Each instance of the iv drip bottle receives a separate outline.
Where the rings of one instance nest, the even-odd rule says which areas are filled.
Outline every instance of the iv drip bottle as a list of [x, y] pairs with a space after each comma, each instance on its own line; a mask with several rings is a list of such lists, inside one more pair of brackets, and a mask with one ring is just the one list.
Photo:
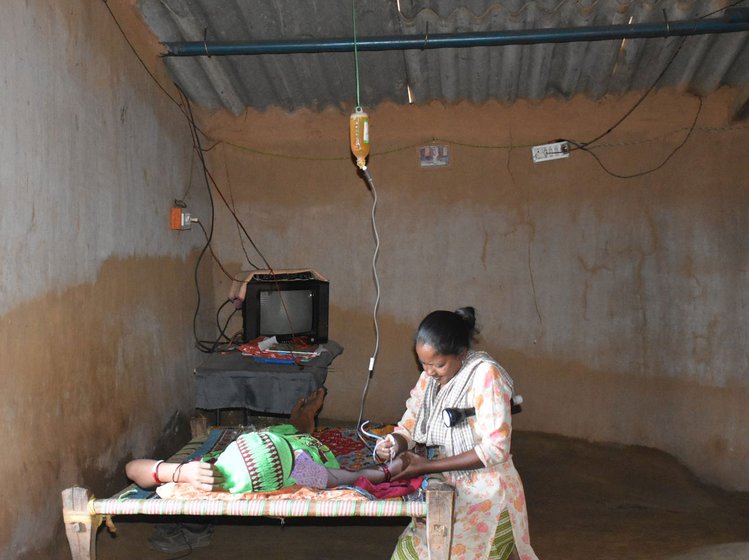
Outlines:
[[362, 170], [366, 169], [366, 159], [369, 153], [370, 148], [369, 141], [369, 130], [368, 115], [358, 105], [350, 117], [350, 144], [351, 150], [356, 159], [357, 166]]

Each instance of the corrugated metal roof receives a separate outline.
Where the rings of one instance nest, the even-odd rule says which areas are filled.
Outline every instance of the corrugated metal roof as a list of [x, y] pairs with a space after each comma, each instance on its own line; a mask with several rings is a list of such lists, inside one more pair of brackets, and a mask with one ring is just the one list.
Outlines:
[[[359, 52], [359, 100], [369, 108], [385, 101], [408, 104], [410, 87], [414, 103], [471, 101], [478, 104], [490, 99], [511, 103], [519, 99], [568, 98], [580, 93], [595, 98], [648, 88], [657, 80], [657, 87], [672, 86], [704, 96], [722, 85], [743, 86], [749, 83], [749, 32], [697, 36], [481, 47], [367, 52]], [[716, 12], [736, 1], [595, 0], [359, 0], [355, 5], [357, 37], [404, 35], [423, 36], [427, 42], [429, 34], [533, 29], [550, 29], [690, 20], [721, 15]], [[223, 108], [238, 115], [247, 107], [263, 110], [276, 105], [290, 112], [303, 107], [319, 110], [331, 106], [347, 109], [357, 102], [357, 84], [354, 52], [163, 58], [175, 81], [193, 101], [208, 109]], [[298, 39], [353, 38], [353, 0], [140, 0], [140, 11], [159, 41], [249, 41]]]

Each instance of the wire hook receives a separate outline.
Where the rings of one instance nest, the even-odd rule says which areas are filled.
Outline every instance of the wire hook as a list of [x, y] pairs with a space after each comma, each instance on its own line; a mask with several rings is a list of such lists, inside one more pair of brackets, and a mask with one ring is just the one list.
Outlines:
[[207, 45], [207, 28], [204, 28], [203, 39], [204, 48], [205, 54], [208, 58], [211, 58], [211, 56], [208, 52]]

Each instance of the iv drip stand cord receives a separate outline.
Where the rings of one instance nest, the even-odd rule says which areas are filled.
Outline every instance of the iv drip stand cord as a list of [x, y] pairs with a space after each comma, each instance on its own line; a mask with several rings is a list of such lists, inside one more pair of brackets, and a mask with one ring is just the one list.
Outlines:
[[376, 291], [376, 297], [373, 312], [373, 318], [375, 329], [375, 346], [374, 351], [369, 363], [367, 379], [365, 385], [362, 395], [358, 420], [357, 421], [357, 434], [361, 441], [371, 450], [371, 445], [361, 434], [360, 430], [364, 413], [364, 407], [369, 387], [370, 382], [373, 376], [376, 359], [379, 349], [379, 327], [377, 319], [377, 314], [380, 298], [380, 285], [376, 265], [380, 244], [380, 240], [375, 218], [377, 202], [377, 194], [373, 179], [366, 166], [362, 171], [367, 183], [373, 194], [373, 202], [371, 215], [373, 231], [375, 238], [375, 249], [372, 260], [372, 268], [375, 281]]
[[373, 204], [371, 214], [373, 232], [375, 239], [375, 248], [372, 260], [372, 268], [376, 289], [376, 297], [373, 309], [373, 319], [375, 330], [375, 348], [369, 366], [370, 378], [374, 370], [374, 366], [379, 349], [379, 328], [377, 316], [380, 298], [380, 286], [376, 263], [379, 251], [380, 244], [380, 240], [375, 217], [377, 204], [377, 193], [371, 176], [366, 166], [362, 171], [368, 184], [372, 191], [373, 195]]

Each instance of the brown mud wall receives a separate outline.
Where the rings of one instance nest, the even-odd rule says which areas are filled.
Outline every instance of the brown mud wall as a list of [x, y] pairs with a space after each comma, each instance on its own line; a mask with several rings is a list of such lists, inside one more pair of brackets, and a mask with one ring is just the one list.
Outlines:
[[[418, 372], [411, 350], [411, 336], [419, 320], [432, 309], [475, 305], [483, 332], [479, 344], [507, 366], [527, 404], [515, 427], [603, 441], [650, 446], [670, 452], [705, 480], [733, 489], [749, 489], [745, 475], [749, 463], [748, 416], [740, 412], [749, 392], [746, 300], [748, 277], [749, 162], [744, 153], [749, 127], [727, 119], [734, 92], [725, 89], [704, 100], [669, 90], [653, 94], [593, 150], [609, 173], [590, 154], [576, 149], [568, 159], [533, 164], [530, 147], [564, 137], [583, 143], [607, 129], [637, 101], [638, 95], [597, 102], [581, 98], [530, 103], [444, 106], [382, 106], [370, 109], [372, 154], [368, 164], [377, 192], [376, 222], [381, 244], [376, 266], [382, 293], [378, 310], [379, 350], [364, 417], [382, 421], [396, 421]], [[236, 119], [216, 114], [203, 125], [219, 143], [210, 154], [210, 165], [224, 194], [273, 268], [314, 267], [331, 281], [331, 336], [346, 348], [328, 375], [329, 394], [323, 416], [355, 420], [375, 343], [372, 208], [374, 198], [348, 154], [348, 111], [331, 110], [318, 113], [250, 112]], [[217, 212], [217, 253], [235, 269], [248, 268], [236, 225], [223, 207]], [[432, 143], [448, 145], [450, 162], [443, 168], [421, 168], [418, 147]], [[228, 282], [216, 273], [216, 298], [228, 295]], [[246, 239], [244, 246], [255, 265], [264, 265]], [[632, 179], [616, 178], [657, 168]]]

